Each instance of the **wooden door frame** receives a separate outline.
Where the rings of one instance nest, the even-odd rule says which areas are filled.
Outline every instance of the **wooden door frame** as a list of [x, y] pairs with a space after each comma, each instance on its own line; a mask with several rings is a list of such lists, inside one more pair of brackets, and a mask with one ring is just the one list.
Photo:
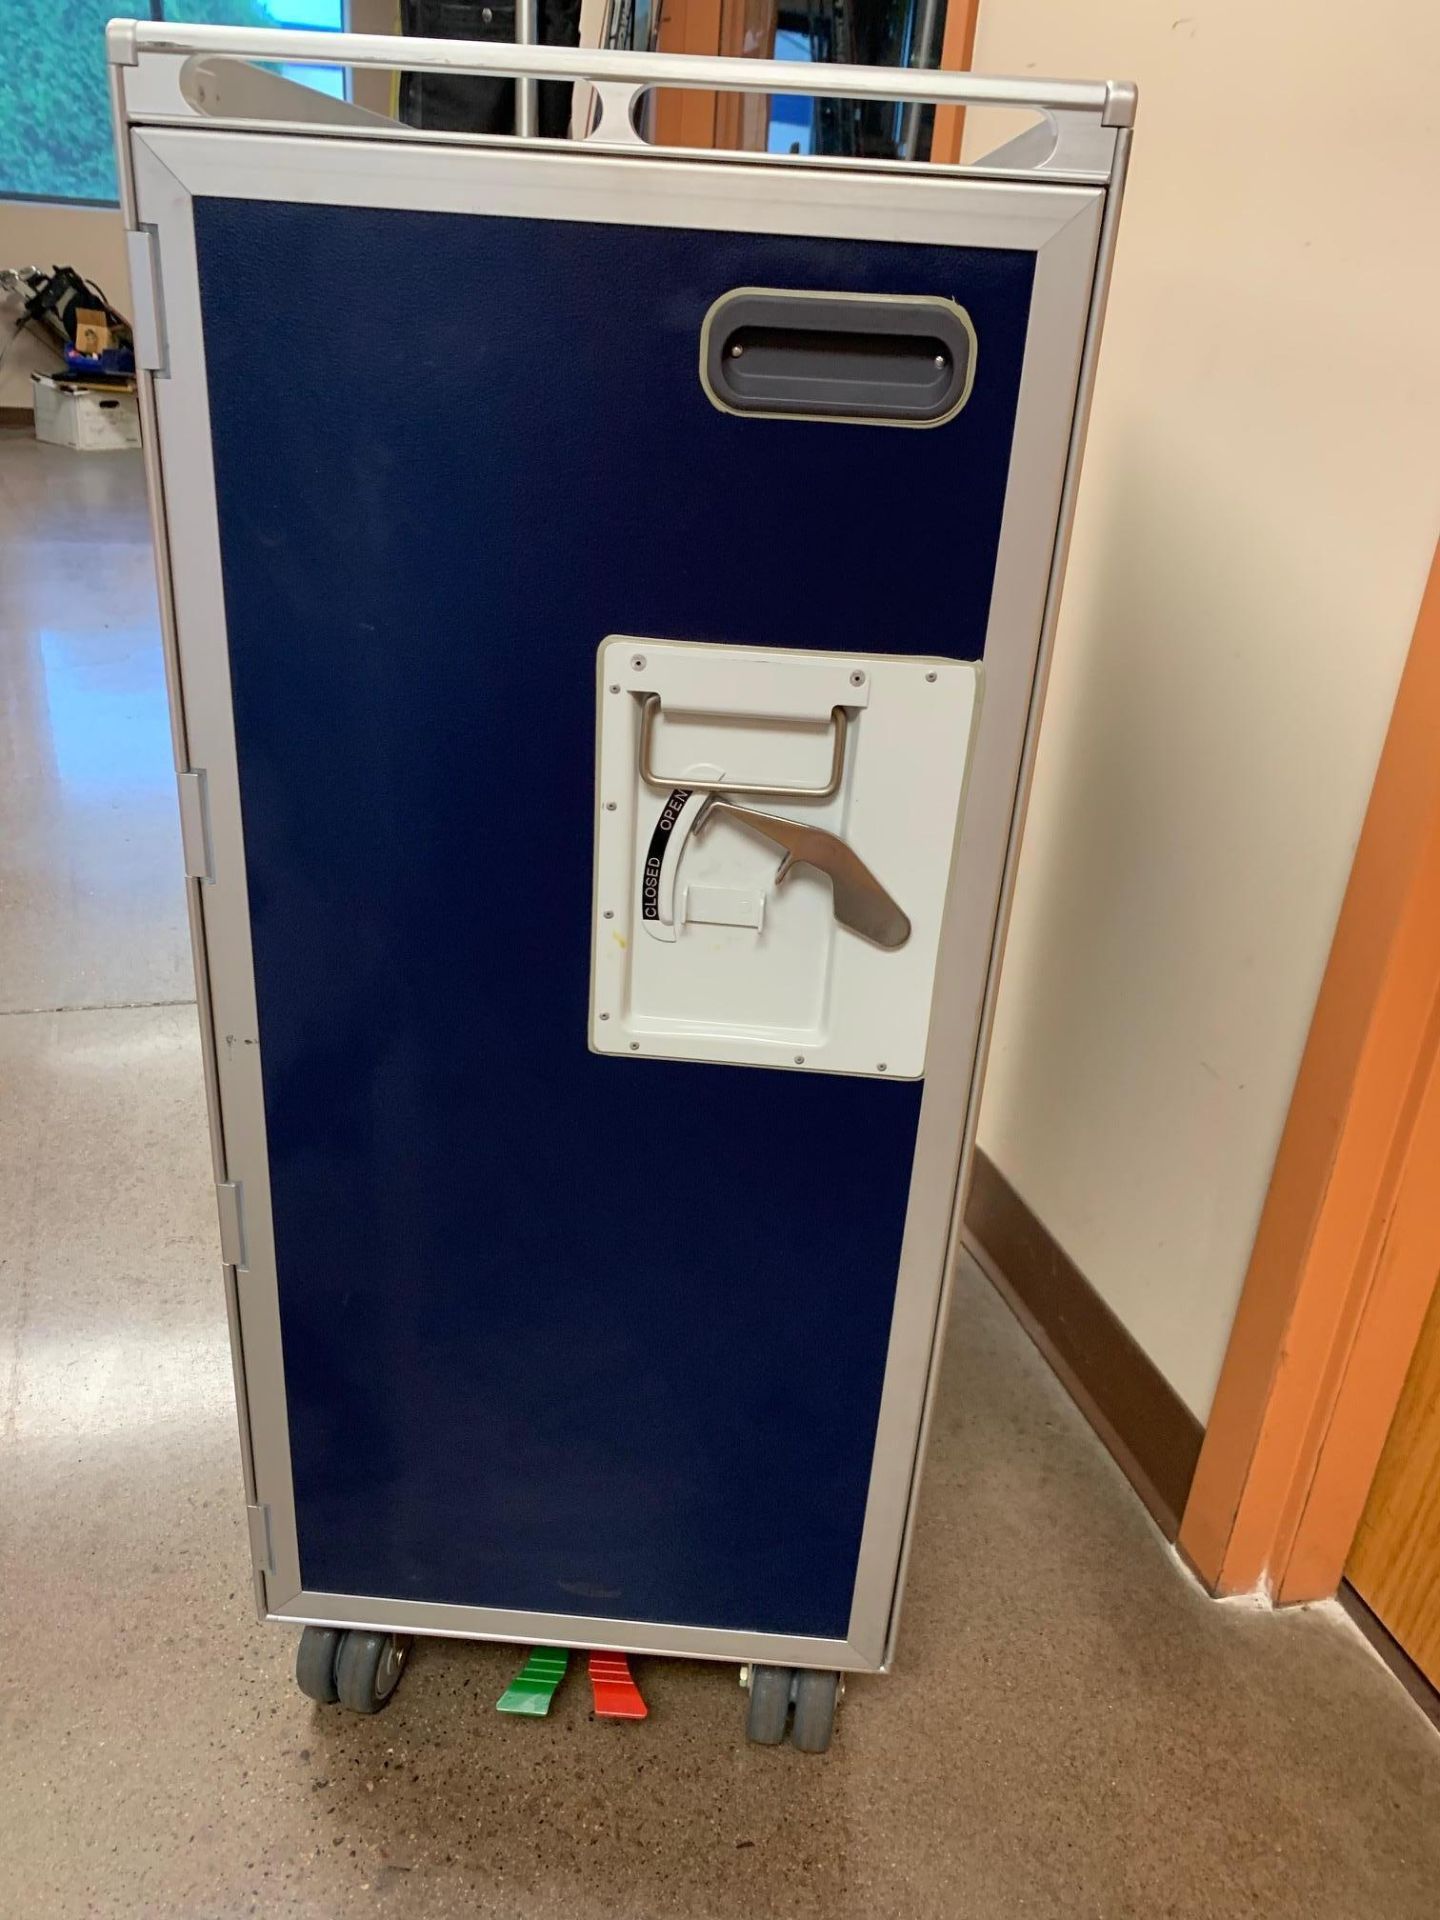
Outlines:
[[1336, 1593], [1440, 1268], [1440, 820], [1440, 554], [1436, 551], [1295, 1088], [1178, 1543], [1198, 1577], [1217, 1596], [1262, 1591], [1281, 1605], [1328, 1597]]
[[[658, 90], [655, 106], [655, 138], [658, 144], [711, 149], [716, 145], [716, 94], [710, 91], [670, 88]], [[715, 56], [721, 51], [723, 0], [664, 0], [656, 46], [660, 52]]]
[[[967, 71], [972, 67], [980, 0], [947, 0], [939, 64], [941, 71]], [[955, 164], [960, 162], [965, 114], [963, 106], [940, 104], [935, 109], [930, 158], [933, 163]]]
[[[664, 0], [658, 44], [661, 51], [712, 54], [737, 54], [745, 5], [726, 7], [725, 0]], [[663, 89], [657, 102], [656, 139], [662, 143], [708, 148], [734, 141], [739, 128], [738, 106], [727, 113], [711, 91]], [[980, 0], [947, 0], [939, 67], [948, 71], [968, 70], [971, 65]], [[965, 109], [943, 105], [936, 108], [931, 157], [936, 162], [959, 162]]]

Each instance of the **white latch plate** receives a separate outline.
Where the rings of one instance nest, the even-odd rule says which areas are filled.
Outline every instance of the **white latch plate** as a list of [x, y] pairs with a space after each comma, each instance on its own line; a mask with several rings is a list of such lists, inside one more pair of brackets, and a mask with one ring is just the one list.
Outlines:
[[[923, 1075], [939, 937], [979, 703], [979, 664], [910, 656], [820, 654], [682, 643], [619, 635], [602, 643], [598, 666], [597, 849], [589, 1039], [597, 1052], [901, 1077]], [[845, 708], [848, 731], [843, 779], [833, 797], [755, 794], [746, 807], [823, 827], [849, 844], [910, 920], [910, 936], [900, 947], [882, 948], [836, 922], [829, 878], [801, 864], [777, 884], [783, 849], [719, 812], [705, 822], [703, 793], [685, 800], [686, 778], [823, 789], [831, 766], [836, 706]], [[640, 778], [641, 721], [646, 701], [658, 696], [651, 748], [656, 784]]]

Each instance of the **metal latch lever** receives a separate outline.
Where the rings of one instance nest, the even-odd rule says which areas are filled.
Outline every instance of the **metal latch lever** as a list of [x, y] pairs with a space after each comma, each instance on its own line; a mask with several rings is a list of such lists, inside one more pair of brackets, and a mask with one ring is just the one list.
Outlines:
[[882, 948], [892, 950], [903, 946], [911, 934], [911, 923], [905, 913], [847, 842], [820, 826], [739, 805], [718, 796], [708, 800], [693, 829], [698, 836], [720, 815], [782, 847], [785, 856], [774, 878], [780, 885], [796, 865], [807, 865], [825, 874], [832, 883], [834, 917], [843, 925]]

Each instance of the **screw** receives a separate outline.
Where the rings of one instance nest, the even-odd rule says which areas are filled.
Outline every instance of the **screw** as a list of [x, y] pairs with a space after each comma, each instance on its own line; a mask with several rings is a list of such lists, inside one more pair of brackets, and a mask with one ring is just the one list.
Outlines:
[[857, 687], [862, 686], [865, 682], [866, 676], [864, 672], [859, 670], [851, 671], [849, 678], [851, 685]]
[[644, 670], [646, 666], [646, 660], [645, 656], [637, 654], [631, 658], [630, 664], [633, 671], [639, 672]]
[[601, 1011], [598, 1018], [603, 1022], [609, 1020], [610, 1016], [608, 1012]]
[[621, 689], [619, 683], [610, 684], [609, 691], [612, 694], [620, 693]]
[[493, 8], [486, 6], [481, 10], [481, 18], [483, 23], [487, 25], [493, 23]]
[[606, 920], [613, 920], [614, 916], [613, 910], [604, 910], [602, 917]]
[[928, 682], [933, 683], [938, 680], [938, 674], [934, 671], [928, 671], [925, 677]]
[[946, 357], [942, 354], [937, 354], [934, 359], [934, 363], [937, 368], [944, 368], [947, 364]]
[[805, 1056], [802, 1054], [797, 1054], [794, 1058], [794, 1063], [797, 1065], [803, 1065], [805, 1062]]
[[887, 1072], [887, 1063], [881, 1062], [877, 1064], [877, 1072], [882, 1073]]
[[730, 348], [730, 357], [735, 358], [742, 357], [744, 350], [743, 343], [734, 343]]
[[630, 1051], [635, 1052], [639, 1051], [640, 1047], [638, 1042], [630, 1042]]
[[617, 810], [617, 803], [612, 801], [605, 803], [605, 810], [612, 813]]

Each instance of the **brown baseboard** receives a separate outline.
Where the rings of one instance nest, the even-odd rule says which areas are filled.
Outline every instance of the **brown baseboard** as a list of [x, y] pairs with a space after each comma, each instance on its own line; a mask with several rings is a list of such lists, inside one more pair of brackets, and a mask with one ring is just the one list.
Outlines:
[[23, 427], [33, 427], [33, 410], [28, 407], [8, 407], [0, 407], [0, 428]]
[[1204, 1428], [1061, 1247], [989, 1159], [977, 1149], [965, 1221], [966, 1247], [1023, 1325], [1132, 1484], [1168, 1539], [1175, 1540], [1200, 1451]]
[[1436, 1726], [1440, 1728], [1440, 1694], [1421, 1669], [1414, 1663], [1357, 1591], [1348, 1581], [1342, 1581], [1336, 1597], [1351, 1621], [1419, 1707]]

